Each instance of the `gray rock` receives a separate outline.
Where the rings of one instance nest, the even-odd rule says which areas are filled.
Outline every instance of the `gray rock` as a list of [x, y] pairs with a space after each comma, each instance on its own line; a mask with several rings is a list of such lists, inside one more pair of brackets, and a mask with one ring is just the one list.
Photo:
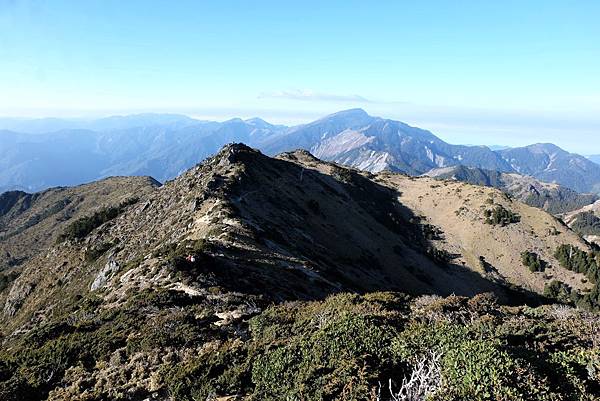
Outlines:
[[4, 315], [10, 317], [14, 316], [23, 304], [26, 298], [31, 294], [35, 287], [35, 284], [29, 282], [17, 280], [11, 288], [5, 303], [4, 310]]
[[104, 287], [110, 278], [112, 278], [120, 269], [120, 265], [113, 260], [109, 260], [106, 264], [102, 270], [98, 274], [91, 285], [90, 290], [93, 291]]

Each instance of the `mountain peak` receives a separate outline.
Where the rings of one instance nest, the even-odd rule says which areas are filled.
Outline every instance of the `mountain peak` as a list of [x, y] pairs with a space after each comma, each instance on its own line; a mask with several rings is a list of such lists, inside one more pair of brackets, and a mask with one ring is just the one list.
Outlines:
[[363, 118], [370, 118], [371, 116], [364, 110], [360, 108], [351, 108], [353, 109], [341, 110], [343, 111], [336, 112], [325, 117], [323, 118], [326, 119], [334, 117], [347, 117], [358, 118], [356, 117]]
[[551, 143], [538, 143], [527, 146], [531, 151], [536, 152], [545, 153], [549, 152], [553, 152], [568, 153], [568, 152], [556, 145]]
[[308, 125], [326, 123], [331, 123], [344, 125], [348, 128], [355, 128], [359, 126], [367, 125], [373, 121], [374, 117], [370, 116], [367, 112], [362, 109], [358, 108], [354, 108], [337, 112], [326, 116]]
[[243, 122], [245, 121], [238, 117], [233, 117], [235, 118], [232, 118], [223, 122], [224, 124], [233, 123], [237, 124], [241, 123], [245, 123]]
[[272, 127], [273, 125], [266, 121], [258, 117], [254, 117], [249, 119], [244, 120], [247, 124], [260, 128], [265, 128]]
[[237, 154], [245, 152], [254, 153], [259, 153], [258, 151], [254, 149], [243, 143], [231, 143], [224, 145], [219, 152], [218, 155], [233, 154]]
[[252, 148], [242, 143], [230, 143], [223, 146], [219, 152], [212, 158], [212, 162], [209, 164], [227, 165], [245, 161], [247, 158], [243, 156], [255, 157], [262, 154], [257, 150]]

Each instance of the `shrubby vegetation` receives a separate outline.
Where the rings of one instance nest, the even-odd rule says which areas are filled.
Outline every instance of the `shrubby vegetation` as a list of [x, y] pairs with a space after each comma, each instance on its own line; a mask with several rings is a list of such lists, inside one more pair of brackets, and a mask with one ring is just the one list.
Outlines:
[[185, 267], [192, 262], [187, 259], [193, 255], [193, 259], [199, 261], [203, 256], [207, 248], [207, 242], [201, 238], [196, 240], [185, 240], [178, 243], [169, 243], [154, 251], [152, 255], [154, 257], [161, 257], [171, 262], [176, 267]]
[[[249, 394], [252, 400], [302, 399], [307, 400], [339, 399], [344, 400], [375, 400], [379, 390], [385, 399], [387, 387], [380, 388], [378, 382], [388, 383], [389, 378], [397, 390], [403, 378], [409, 376], [418, 360], [429, 355], [432, 349], [441, 354], [442, 384], [432, 397], [436, 400], [568, 400], [591, 399], [598, 389], [598, 377], [572, 375], [566, 382], [561, 378], [568, 372], [599, 364], [597, 350], [587, 349], [585, 334], [576, 348], [561, 355], [549, 339], [543, 345], [545, 352], [535, 352], [536, 334], [559, 332], [559, 326], [532, 317], [538, 312], [524, 308], [513, 321], [509, 316], [514, 313], [496, 306], [491, 298], [482, 295], [471, 300], [459, 297], [441, 298], [427, 297], [416, 300], [412, 311], [407, 310], [407, 299], [396, 294], [378, 293], [361, 297], [354, 295], [339, 295], [322, 302], [273, 306], [250, 321], [252, 339], [246, 349], [235, 347], [229, 358], [222, 356], [219, 363], [238, 360], [238, 366], [225, 365], [221, 368], [209, 368], [215, 371], [225, 368], [228, 378], [237, 378], [241, 382], [233, 388], [246, 387], [242, 394]], [[186, 374], [178, 370], [179, 376], [173, 384], [182, 400], [201, 399], [207, 394], [231, 394], [215, 381], [212, 390], [199, 386], [206, 383], [199, 372], [207, 372], [198, 365]], [[244, 368], [252, 370], [250, 378], [240, 373]], [[583, 359], [575, 356], [583, 351]]]
[[[84, 387], [86, 400], [149, 398], [152, 390], [161, 400], [171, 396], [174, 400], [204, 400], [236, 395], [245, 400], [323, 400], [372, 401], [390, 399], [387, 384], [391, 378], [393, 390], [398, 391], [403, 379], [414, 375], [416, 367], [436, 356], [440, 377], [430, 399], [439, 401], [480, 400], [561, 400], [568, 401], [593, 400], [600, 396], [600, 353], [594, 330], [600, 328], [599, 317], [545, 307], [539, 308], [498, 306], [491, 296], [482, 295], [472, 298], [427, 296], [414, 299], [396, 293], [339, 294], [322, 301], [285, 303], [269, 307], [246, 322], [241, 320], [231, 326], [215, 326], [209, 304], [176, 291], [148, 290], [134, 296], [120, 309], [99, 309], [100, 300], [96, 298], [82, 299], [67, 320], [50, 322], [35, 328], [14, 344], [0, 350], [0, 398], [5, 399], [44, 399], [51, 390], [54, 398], [71, 399], [81, 396]], [[135, 369], [153, 369], [158, 372], [153, 387], [115, 388], [110, 381], [128, 374], [123, 364], [136, 360], [144, 362]], [[104, 365], [122, 371], [107, 382], [95, 382], [89, 375]], [[77, 379], [82, 387], [64, 387]], [[80, 378], [65, 380], [75, 374]]]
[[600, 256], [599, 252], [586, 252], [575, 246], [565, 244], [558, 247], [554, 255], [559, 262], [561, 266], [575, 272], [585, 274], [588, 279], [594, 286], [591, 291], [581, 294], [571, 290], [570, 294], [572, 301], [579, 306], [587, 309], [596, 310], [600, 310], [600, 273], [598, 263]]
[[96, 212], [90, 216], [86, 216], [78, 219], [68, 225], [58, 239], [60, 241], [80, 239], [83, 238], [93, 231], [94, 229], [111, 220], [123, 213], [126, 207], [136, 203], [139, 199], [134, 198], [123, 202], [117, 206], [104, 208]]
[[578, 214], [577, 214], [575, 219], [572, 225], [571, 224], [571, 229], [576, 232], [581, 236], [592, 235], [600, 235], [600, 218], [596, 216], [593, 212], [583, 212]]
[[598, 283], [600, 277], [600, 273], [598, 269], [598, 254], [594, 252], [586, 252], [575, 246], [564, 244], [557, 248], [554, 255], [559, 262], [561, 266], [575, 272], [585, 274], [592, 283]]
[[88, 262], [92, 262], [96, 260], [109, 250], [111, 248], [115, 245], [114, 243], [110, 242], [105, 242], [93, 247], [92, 247], [85, 252], [85, 257]]
[[568, 304], [572, 302], [572, 296], [573, 290], [565, 283], [558, 280], [553, 280], [545, 285], [543, 295], [551, 299], [554, 299], [562, 303]]
[[441, 266], [446, 266], [448, 264], [461, 255], [453, 254], [443, 249], [435, 248], [437, 247], [430, 246], [427, 250], [426, 254], [437, 264]]
[[442, 230], [438, 227], [435, 226], [431, 224], [421, 224], [420, 226], [422, 233], [423, 237], [428, 240], [443, 240], [444, 238], [444, 234]]
[[484, 213], [485, 221], [488, 224], [505, 226], [512, 223], [518, 223], [520, 220], [520, 216], [505, 208], [501, 205], [497, 205], [494, 209], [486, 209]]
[[539, 257], [539, 255], [533, 252], [526, 251], [521, 254], [521, 258], [523, 265], [527, 267], [532, 272], [542, 272], [547, 268], [547, 263]]

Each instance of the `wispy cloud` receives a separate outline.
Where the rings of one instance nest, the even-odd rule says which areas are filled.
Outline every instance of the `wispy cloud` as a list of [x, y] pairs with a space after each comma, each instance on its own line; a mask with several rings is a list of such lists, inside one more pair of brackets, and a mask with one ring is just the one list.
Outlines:
[[373, 103], [372, 101], [362, 96], [356, 94], [350, 95], [345, 95], [325, 93], [317, 92], [309, 90], [295, 90], [291, 91], [262, 92], [258, 97], [260, 99], [285, 99], [292, 100], [311, 101], [334, 102], [350, 102], [369, 103]]

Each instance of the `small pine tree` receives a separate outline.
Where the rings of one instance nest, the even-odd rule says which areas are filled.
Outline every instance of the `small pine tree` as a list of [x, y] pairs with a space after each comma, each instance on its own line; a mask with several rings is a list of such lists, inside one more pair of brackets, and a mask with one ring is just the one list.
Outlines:
[[528, 267], [531, 272], [542, 272], [547, 268], [547, 263], [539, 257], [539, 255], [533, 252], [526, 251], [521, 254], [521, 259], [524, 266]]

